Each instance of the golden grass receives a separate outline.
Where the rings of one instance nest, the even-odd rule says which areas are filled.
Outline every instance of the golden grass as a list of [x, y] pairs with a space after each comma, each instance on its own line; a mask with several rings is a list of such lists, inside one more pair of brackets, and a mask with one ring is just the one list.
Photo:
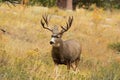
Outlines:
[[[64, 34], [63, 38], [64, 40], [71, 39], [77, 39], [82, 45], [83, 50], [82, 51], [82, 60], [79, 65], [80, 71], [77, 75], [74, 75], [74, 73], [68, 74], [66, 69], [65, 66], [60, 66], [60, 73], [58, 79], [59, 80], [76, 80], [80, 78], [82, 80], [86, 80], [87, 76], [88, 78], [91, 73], [93, 69], [98, 66], [97, 63], [99, 62], [105, 65], [109, 64], [112, 60], [120, 59], [119, 54], [115, 54], [112, 50], [108, 49], [108, 45], [113, 42], [117, 42], [120, 41], [120, 14], [118, 14], [119, 11], [115, 11], [111, 13], [108, 12], [98, 8], [95, 8], [95, 10], [91, 11], [86, 10], [82, 9], [78, 9], [75, 11], [67, 11], [61, 10], [55, 7], [56, 8], [50, 8], [34, 6], [33, 7], [29, 6], [24, 9], [20, 6], [10, 8], [4, 5], [0, 7], [0, 28], [1, 28], [5, 29], [8, 33], [5, 34], [0, 31], [0, 45], [5, 45], [0, 47], [1, 53], [0, 55], [7, 55], [7, 59], [6, 57], [5, 60], [0, 56], [1, 63], [6, 63], [8, 64], [4, 64], [4, 69], [3, 66], [0, 70], [0, 73], [5, 75], [1, 76], [3, 77], [0, 76], [3, 80], [27, 80], [31, 79], [40, 80], [53, 80], [54, 78], [54, 74], [52, 74], [54, 66], [51, 56], [51, 47], [49, 44], [50, 37], [51, 33], [43, 29], [41, 25], [40, 24], [41, 16], [47, 13], [50, 17], [50, 23], [51, 29], [54, 24], [57, 25], [64, 25], [68, 18], [68, 16], [74, 16], [74, 20], [71, 28], [68, 32]], [[6, 72], [6, 76], [5, 74], [4, 72]]]

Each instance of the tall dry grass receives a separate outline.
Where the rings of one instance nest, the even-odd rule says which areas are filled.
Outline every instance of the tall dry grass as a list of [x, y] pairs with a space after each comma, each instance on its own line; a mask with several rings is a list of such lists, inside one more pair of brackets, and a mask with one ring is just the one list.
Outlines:
[[[119, 67], [119, 60], [120, 55], [109, 49], [108, 45], [114, 42], [119, 42], [120, 40], [120, 19], [120, 14], [118, 14], [119, 11], [116, 10], [111, 13], [95, 7], [94, 11], [90, 11], [82, 9], [78, 9], [75, 11], [64, 11], [57, 8], [51, 8], [49, 9], [45, 7], [31, 6], [33, 7], [30, 6], [24, 9], [20, 6], [10, 8], [4, 5], [0, 7], [0, 28], [6, 30], [6, 34], [1, 31], [0, 32], [0, 79], [3, 80], [54, 80], [55, 76], [53, 72], [54, 66], [54, 64], [51, 57], [51, 47], [49, 44], [51, 33], [43, 29], [41, 25], [40, 24], [41, 16], [44, 14], [48, 14], [50, 18], [50, 26], [52, 29], [53, 25], [64, 25], [68, 18], [68, 16], [74, 16], [74, 20], [71, 28], [68, 32], [64, 34], [63, 38], [64, 40], [71, 39], [77, 39], [82, 45], [82, 57], [79, 66], [80, 71], [75, 74], [71, 69], [70, 73], [67, 73], [66, 67], [63, 65], [59, 66], [59, 71], [57, 80], [99, 80], [97, 79], [106, 80], [116, 80], [120, 79], [119, 74], [120, 76], [119, 72], [115, 73], [116, 71], [120, 69]], [[113, 70], [114, 74], [113, 76], [109, 77], [110, 72], [112, 76], [112, 72]], [[117, 60], [118, 62], [114, 64], [114, 60]], [[117, 76], [116, 78], [114, 77]]]

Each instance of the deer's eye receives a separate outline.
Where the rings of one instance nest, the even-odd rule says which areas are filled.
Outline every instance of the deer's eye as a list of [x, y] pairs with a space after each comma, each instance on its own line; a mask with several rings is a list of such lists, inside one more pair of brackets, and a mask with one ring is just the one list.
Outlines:
[[56, 36], [56, 38], [59, 38], [59, 36]]
[[53, 35], [50, 37], [59, 38], [61, 37], [58, 35]]

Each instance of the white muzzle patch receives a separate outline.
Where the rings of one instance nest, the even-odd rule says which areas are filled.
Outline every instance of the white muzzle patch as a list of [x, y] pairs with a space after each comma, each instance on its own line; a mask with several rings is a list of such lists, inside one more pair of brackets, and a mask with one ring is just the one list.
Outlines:
[[56, 43], [56, 40], [57, 38], [52, 37], [50, 41], [50, 44], [52, 44], [52, 46], [59, 47], [60, 45], [60, 43]]
[[52, 38], [50, 41], [54, 43], [55, 43], [56, 38]]

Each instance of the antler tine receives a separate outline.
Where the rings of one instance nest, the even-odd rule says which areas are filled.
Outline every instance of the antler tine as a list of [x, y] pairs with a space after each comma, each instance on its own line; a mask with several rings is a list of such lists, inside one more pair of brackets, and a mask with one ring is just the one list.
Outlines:
[[[48, 26], [48, 18], [47, 19], [48, 15], [45, 15], [41, 17], [43, 18], [44, 22], [42, 21], [42, 19], [41, 19], [41, 24], [43, 26], [44, 29], [46, 29], [52, 32], [52, 29], [48, 28], [49, 26]], [[45, 27], [45, 23], [46, 23], [47, 27]], [[45, 22], [45, 23], [44, 22]]]
[[67, 30], [62, 26], [60, 27], [64, 30]]
[[67, 29], [69, 29], [71, 27], [73, 19], [73, 15], [71, 18], [69, 15], [68, 24], [66, 21]]
[[44, 26], [44, 24], [41, 18], [41, 25]]
[[48, 15], [44, 14], [46, 15], [42, 16], [46, 24], [48, 25], [48, 17], [47, 19]]
[[72, 17], [69, 17], [69, 26], [71, 27], [73, 19], [73, 15]]
[[66, 21], [66, 28], [62, 26], [61, 25], [62, 30], [61, 30], [60, 34], [62, 34], [67, 31], [68, 31], [72, 24], [73, 20], [73, 15], [71, 18], [70, 16], [67, 23]]

